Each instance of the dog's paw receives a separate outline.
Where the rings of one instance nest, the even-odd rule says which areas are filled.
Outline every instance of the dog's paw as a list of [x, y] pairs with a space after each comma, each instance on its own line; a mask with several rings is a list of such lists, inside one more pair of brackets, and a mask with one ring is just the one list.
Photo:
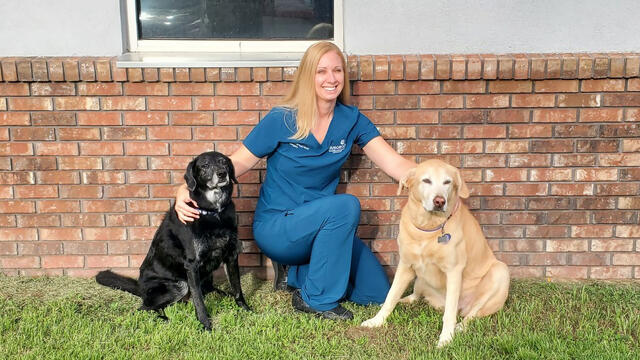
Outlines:
[[381, 317], [377, 316], [374, 317], [361, 323], [361, 326], [364, 327], [374, 328], [375, 327], [379, 327], [383, 325], [385, 321], [385, 319]]
[[208, 318], [206, 321], [202, 321], [202, 324], [205, 331], [210, 332], [212, 331], [212, 325], [210, 320]]
[[407, 296], [399, 300], [399, 302], [403, 303], [407, 303], [410, 304], [414, 302], [418, 299], [418, 296], [416, 294], [412, 294], [412, 295]]
[[455, 332], [464, 332], [466, 330], [467, 326], [467, 324], [463, 322], [461, 322], [457, 324], [456, 323]]
[[451, 332], [446, 332], [448, 333], [442, 332], [436, 347], [441, 348], [449, 344], [453, 337], [453, 333]]

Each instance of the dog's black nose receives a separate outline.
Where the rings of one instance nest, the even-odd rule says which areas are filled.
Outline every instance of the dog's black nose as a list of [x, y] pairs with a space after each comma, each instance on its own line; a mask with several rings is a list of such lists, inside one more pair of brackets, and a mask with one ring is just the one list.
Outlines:
[[433, 200], [434, 206], [438, 208], [442, 208], [446, 204], [446, 200], [444, 197], [440, 196], [436, 196]]
[[216, 173], [216, 174], [218, 178], [222, 178], [226, 177], [226, 175], [227, 173], [223, 171], [219, 172]]

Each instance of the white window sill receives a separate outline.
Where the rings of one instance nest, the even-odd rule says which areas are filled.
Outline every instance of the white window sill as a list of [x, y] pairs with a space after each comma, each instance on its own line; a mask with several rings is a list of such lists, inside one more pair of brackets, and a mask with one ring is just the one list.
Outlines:
[[131, 52], [119, 56], [117, 60], [117, 66], [125, 68], [141, 68], [150, 67], [155, 68], [188, 67], [198, 68], [205, 67], [297, 67], [304, 53], [292, 52], [264, 53], [198, 53], [186, 52], [182, 53], [160, 52]]

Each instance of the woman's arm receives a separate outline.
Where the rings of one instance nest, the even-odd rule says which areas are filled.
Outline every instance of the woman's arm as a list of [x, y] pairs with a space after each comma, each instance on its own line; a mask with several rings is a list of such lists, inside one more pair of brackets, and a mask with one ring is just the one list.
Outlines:
[[[177, 191], [175, 205], [175, 210], [180, 221], [184, 223], [193, 221], [199, 217], [199, 213], [197, 209], [197, 205], [189, 196], [189, 191], [187, 188], [186, 184], [182, 184]], [[234, 166], [235, 174], [237, 178], [249, 170], [261, 159], [256, 157], [242, 144], [233, 154], [229, 156]]]
[[363, 148], [363, 150], [368, 157], [387, 174], [398, 181], [403, 178], [407, 171], [417, 165], [415, 162], [406, 159], [397, 153], [381, 136], [377, 136], [366, 144]]

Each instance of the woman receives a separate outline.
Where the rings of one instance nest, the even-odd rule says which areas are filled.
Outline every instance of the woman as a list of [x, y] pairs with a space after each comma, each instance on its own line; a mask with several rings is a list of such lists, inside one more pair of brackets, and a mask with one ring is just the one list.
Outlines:
[[[354, 107], [349, 106], [349, 83], [346, 77], [346, 61], [338, 47], [329, 42], [318, 42], [310, 47], [303, 56], [290, 91], [284, 100], [285, 105], [271, 110], [248, 135], [240, 148], [230, 156], [238, 176], [249, 170], [263, 157], [267, 156], [267, 171], [255, 212], [253, 227], [254, 237], [261, 250], [272, 259], [280, 263], [289, 265], [288, 285], [297, 289], [292, 296], [292, 304], [295, 309], [331, 319], [351, 319], [353, 314], [338, 303], [345, 299], [361, 304], [383, 303], [390, 286], [384, 270], [370, 250], [355, 234], [360, 217], [360, 205], [357, 198], [348, 194], [335, 194], [341, 167], [348, 157], [353, 143], [358, 144], [369, 158], [388, 175], [398, 180], [415, 164], [396, 153], [383, 139], [374, 125]], [[178, 189], [175, 208], [181, 221], [192, 221], [199, 216], [184, 185]]]

